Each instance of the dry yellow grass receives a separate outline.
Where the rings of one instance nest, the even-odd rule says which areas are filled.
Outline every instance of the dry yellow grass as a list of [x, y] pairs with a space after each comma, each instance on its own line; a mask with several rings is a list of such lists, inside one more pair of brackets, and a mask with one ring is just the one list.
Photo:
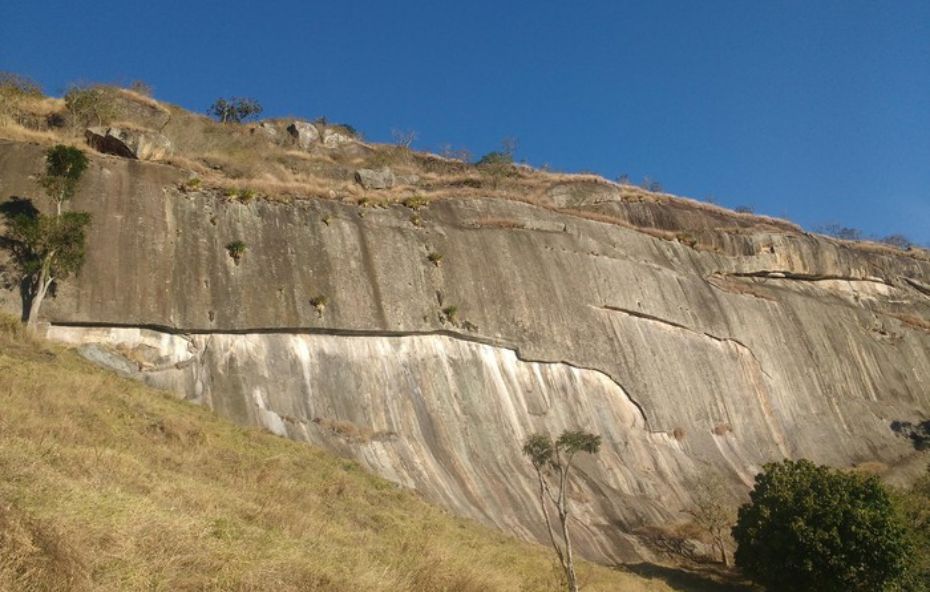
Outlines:
[[[0, 590], [14, 592], [78, 591], [304, 591], [465, 592], [550, 590], [554, 579], [550, 554], [543, 547], [522, 543], [439, 510], [391, 484], [362, 472], [355, 463], [336, 458], [315, 448], [221, 422], [206, 411], [93, 367], [68, 350], [25, 338], [14, 321], [0, 322], [0, 562]], [[672, 590], [662, 582], [587, 564], [580, 567], [587, 591], [627, 590], [637, 592]]]

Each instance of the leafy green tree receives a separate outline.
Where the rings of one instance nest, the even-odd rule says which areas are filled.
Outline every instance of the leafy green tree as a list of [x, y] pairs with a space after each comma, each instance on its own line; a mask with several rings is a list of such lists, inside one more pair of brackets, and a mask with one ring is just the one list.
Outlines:
[[736, 563], [747, 576], [771, 590], [790, 590], [800, 592], [874, 592], [894, 589], [908, 570], [912, 555], [908, 536], [897, 515], [890, 496], [876, 477], [843, 472], [814, 464], [808, 460], [788, 461], [766, 464], [762, 473], [758, 475], [749, 502], [740, 508], [733, 536], [737, 543]]
[[[600, 450], [601, 436], [578, 430], [574, 431], [565, 430], [554, 443], [547, 434], [532, 434], [524, 441], [523, 454], [528, 457], [537, 474], [539, 489], [538, 494], [550, 541], [565, 575], [567, 586], [570, 592], [578, 592], [577, 578], [573, 560], [573, 552], [569, 529], [570, 509], [568, 501], [568, 490], [570, 482], [570, 474], [575, 456], [579, 453], [595, 454]], [[549, 512], [550, 503], [555, 508], [561, 527], [561, 542], [555, 534]]]
[[60, 217], [63, 202], [71, 199], [76, 192], [77, 186], [88, 165], [88, 160], [81, 150], [73, 147], [62, 145], [57, 145], [46, 152], [46, 172], [39, 180], [39, 184], [45, 189], [47, 193], [56, 203], [56, 212]]
[[257, 100], [251, 98], [233, 97], [228, 99], [222, 98], [217, 99], [208, 109], [208, 113], [213, 116], [222, 123], [239, 123], [253, 117], [259, 116], [264, 109]]
[[14, 261], [22, 274], [25, 320], [28, 327], [34, 328], [42, 304], [49, 290], [55, 282], [63, 280], [80, 269], [84, 261], [86, 229], [91, 219], [90, 214], [83, 212], [62, 212], [62, 204], [74, 195], [79, 181], [87, 167], [87, 159], [79, 149], [58, 145], [46, 152], [46, 172], [38, 181], [56, 204], [56, 211], [54, 215], [40, 213], [27, 199], [15, 199], [2, 205], [2, 213], [6, 220], [7, 234], [4, 242], [12, 252]]
[[908, 592], [930, 592], [930, 466], [927, 471], [909, 489], [897, 491], [895, 497], [895, 502], [903, 523], [907, 526], [914, 551], [914, 559], [908, 573], [902, 581], [901, 590]]

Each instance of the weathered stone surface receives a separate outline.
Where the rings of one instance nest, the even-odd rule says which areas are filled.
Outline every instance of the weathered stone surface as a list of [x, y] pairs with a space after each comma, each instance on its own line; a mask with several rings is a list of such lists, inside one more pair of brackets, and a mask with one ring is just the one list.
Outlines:
[[[350, 336], [275, 333], [264, 335], [213, 334], [184, 337], [144, 330], [119, 328], [99, 329], [58, 326], [51, 329], [51, 338], [73, 343], [90, 341], [117, 345], [122, 351], [158, 346], [165, 355], [163, 364], [135, 374], [152, 385], [173, 390], [244, 424], [260, 425], [279, 435], [326, 446], [357, 458], [370, 470], [414, 489], [462, 514], [535, 539], [545, 537], [530, 467], [521, 457], [505, 452], [519, 450], [523, 438], [535, 431], [556, 432], [582, 424], [595, 431], [611, 434], [600, 457], [581, 461], [586, 475], [599, 483], [601, 496], [582, 495], [576, 500], [575, 515], [586, 525], [585, 552], [609, 558], [649, 556], [651, 552], [617, 526], [614, 520], [632, 526], [667, 517], [666, 506], [681, 503], [677, 493], [666, 485], [662, 472], [636, 473], [639, 466], [660, 466], [680, 475], [696, 475], [700, 469], [670, 434], [649, 432], [642, 413], [619, 386], [603, 373], [567, 365], [521, 361], [513, 350], [437, 334], [402, 337]], [[353, 395], [340, 394], [338, 376], [353, 376]], [[636, 514], [622, 510], [635, 497]], [[124, 371], [124, 367], [106, 359], [105, 365]], [[627, 486], [635, 481], [638, 492], [634, 495]], [[508, 512], [495, 509], [505, 499]], [[269, 383], [268, 375], [282, 377]]]
[[320, 139], [320, 134], [316, 126], [311, 123], [300, 121], [295, 121], [287, 127], [287, 131], [295, 140], [300, 148], [306, 150], [318, 143]]
[[366, 189], [387, 189], [395, 186], [395, 176], [391, 168], [386, 166], [380, 169], [358, 169], [355, 173], [356, 182]]
[[397, 175], [396, 180], [397, 184], [402, 185], [408, 185], [413, 186], [417, 185], [420, 181], [420, 176], [415, 174], [408, 174], [406, 175]]
[[86, 130], [85, 135], [88, 144], [97, 151], [127, 158], [143, 160], [159, 160], [170, 154], [173, 146], [168, 138], [158, 132], [112, 127], [91, 127]]
[[[584, 555], [601, 559], [649, 557], [649, 551], [631, 533], [641, 526], [678, 521], [697, 477], [712, 471], [743, 493], [762, 463], [787, 456], [844, 466], [872, 460], [896, 465], [914, 456], [910, 442], [892, 433], [890, 422], [930, 419], [930, 335], [915, 319], [930, 319], [930, 263], [900, 252], [856, 250], [834, 241], [770, 226], [714, 234], [718, 213], [684, 204], [648, 211], [622, 201], [600, 204], [671, 228], [702, 227], [715, 248], [700, 250], [623, 226], [596, 222], [524, 203], [495, 200], [439, 200], [419, 211], [420, 227], [410, 224], [410, 210], [400, 205], [358, 213], [356, 205], [314, 199], [290, 204], [257, 201], [244, 208], [204, 194], [174, 193], [183, 174], [165, 166], [94, 158], [73, 206], [93, 213], [85, 268], [45, 304], [55, 336], [79, 342], [149, 346], [137, 376], [180, 392], [238, 422], [256, 424], [339, 451], [461, 513], [538, 539], [540, 527], [526, 496], [533, 484], [515, 443], [529, 429], [587, 428], [603, 434], [606, 452], [580, 466], [578, 539]], [[29, 174], [41, 160], [41, 147], [0, 142], [1, 195], [39, 195]], [[250, 251], [240, 266], [229, 266], [224, 244], [246, 236]], [[83, 324], [164, 329], [129, 339], [111, 329], [64, 327]], [[356, 425], [361, 439], [322, 429], [341, 421]], [[0, 306], [19, 313], [15, 290], [0, 290]], [[441, 308], [458, 306], [457, 323], [443, 323]], [[323, 316], [309, 302], [320, 294], [329, 300]], [[444, 256], [438, 268], [426, 258], [432, 251]]]
[[[252, 129], [252, 133], [256, 133], [272, 141], [277, 141], [279, 138], [279, 132], [277, 127], [272, 122], [263, 121], [253, 128]], [[290, 133], [290, 128], [288, 128], [288, 132]]]
[[326, 128], [322, 134], [322, 141], [325, 148], [336, 148], [342, 145], [354, 142], [355, 140], [352, 136], [336, 128]]

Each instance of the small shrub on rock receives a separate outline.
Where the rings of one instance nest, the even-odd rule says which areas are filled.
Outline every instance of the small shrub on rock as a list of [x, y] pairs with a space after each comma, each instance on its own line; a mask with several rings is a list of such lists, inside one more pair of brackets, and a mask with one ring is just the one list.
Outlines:
[[226, 248], [229, 255], [234, 261], [238, 265], [245, 252], [247, 247], [245, 243], [241, 240], [237, 240], [227, 244]]

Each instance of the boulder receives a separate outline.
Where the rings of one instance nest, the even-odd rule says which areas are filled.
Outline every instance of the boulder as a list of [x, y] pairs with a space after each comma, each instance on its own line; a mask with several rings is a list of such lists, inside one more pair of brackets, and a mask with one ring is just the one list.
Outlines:
[[316, 126], [310, 123], [301, 121], [295, 121], [287, 127], [287, 131], [296, 141], [298, 146], [302, 149], [306, 150], [316, 143], [320, 140], [320, 134]]
[[358, 183], [366, 189], [387, 189], [393, 187], [396, 181], [393, 171], [388, 167], [384, 167], [380, 169], [358, 169], [355, 174], [355, 178]]
[[356, 141], [353, 137], [347, 133], [337, 128], [328, 128], [323, 131], [322, 138], [324, 147], [329, 148], [334, 148]]
[[250, 131], [254, 134], [257, 134], [269, 140], [274, 141], [278, 140], [279, 134], [278, 130], [275, 125], [269, 122], [261, 122]]
[[413, 186], [418, 184], [420, 180], [419, 175], [413, 174], [409, 174], [407, 175], [398, 175], [396, 178], [397, 184], [402, 185], [408, 185]]
[[172, 152], [172, 144], [168, 138], [157, 132], [127, 128], [105, 127], [91, 127], [86, 130], [85, 135], [87, 143], [97, 151], [127, 158], [143, 160], [159, 160]]

